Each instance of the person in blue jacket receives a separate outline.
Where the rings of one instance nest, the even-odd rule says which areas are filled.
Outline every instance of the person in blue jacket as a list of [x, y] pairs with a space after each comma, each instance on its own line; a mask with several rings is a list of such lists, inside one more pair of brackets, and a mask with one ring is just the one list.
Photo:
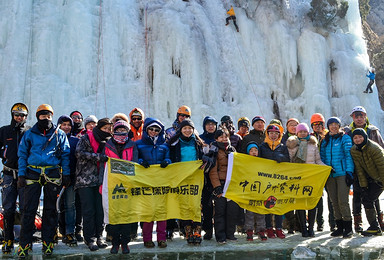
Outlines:
[[[139, 158], [138, 163], [147, 168], [154, 164], [159, 164], [163, 168], [167, 167], [171, 163], [170, 156], [169, 148], [165, 141], [165, 134], [164, 127], [163, 123], [159, 120], [154, 118], [146, 118], [144, 122], [143, 133], [142, 139], [138, 140], [136, 143], [138, 150], [139, 154]], [[157, 229], [156, 227], [158, 247], [162, 248], [167, 247], [166, 238], [166, 232], [167, 220], [157, 221]], [[154, 221], [150, 222], [144, 222], [142, 230], [143, 230], [143, 236], [144, 246], [148, 248], [153, 248], [155, 245], [152, 239], [152, 232]]]
[[[367, 86], [365, 91], [363, 92], [365, 93], [371, 93], [373, 92], [372, 87], [373, 83], [374, 85], [375, 79], [375, 70], [373, 67], [371, 71], [368, 71], [368, 74], [366, 75], [370, 80]], [[368, 91], [369, 89], [369, 92]]]
[[352, 140], [350, 136], [346, 134], [341, 129], [341, 122], [339, 118], [335, 117], [330, 117], [327, 122], [328, 132], [321, 143], [320, 154], [322, 162], [332, 167], [332, 170], [326, 183], [326, 187], [330, 197], [333, 207], [335, 220], [337, 229], [331, 233], [331, 236], [342, 236], [345, 238], [351, 237], [353, 233], [352, 228], [352, 217], [349, 202], [349, 194], [350, 186], [353, 182], [354, 163], [350, 151], [352, 147]]
[[56, 201], [62, 185], [69, 186], [70, 182], [70, 173], [69, 162], [70, 148], [66, 134], [52, 123], [53, 110], [50, 105], [44, 104], [37, 108], [36, 116], [38, 121], [32, 128], [25, 133], [21, 141], [18, 152], [19, 160], [19, 169], [18, 188], [24, 187], [24, 208], [22, 214], [21, 223], [20, 240], [17, 255], [22, 258], [27, 256], [30, 249], [32, 249], [32, 243], [34, 228], [35, 215], [40, 201], [41, 187], [43, 186], [44, 194], [42, 224], [42, 250], [45, 255], [51, 255], [53, 251], [53, 242], [58, 218], [56, 210]]

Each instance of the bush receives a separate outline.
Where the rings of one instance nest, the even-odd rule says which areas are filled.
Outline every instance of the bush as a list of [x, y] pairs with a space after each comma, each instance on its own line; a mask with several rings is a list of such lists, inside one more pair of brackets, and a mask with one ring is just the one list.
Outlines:
[[336, 25], [339, 19], [343, 19], [347, 12], [349, 6], [347, 1], [341, 0], [311, 0], [311, 8], [307, 15], [308, 15], [315, 26], [322, 27], [328, 29], [328, 28]]

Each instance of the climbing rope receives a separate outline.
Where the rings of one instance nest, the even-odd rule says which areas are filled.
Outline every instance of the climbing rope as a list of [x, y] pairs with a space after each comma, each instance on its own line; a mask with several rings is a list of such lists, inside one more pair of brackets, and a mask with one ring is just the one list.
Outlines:
[[25, 103], [26, 101], [26, 90], [27, 82], [29, 79], [29, 99], [28, 106], [31, 107], [32, 85], [32, 77], [31, 73], [32, 69], [32, 44], [34, 21], [34, 1], [32, 1], [31, 6], [30, 30], [29, 35], [28, 51], [27, 55], [25, 72], [24, 83], [24, 88], [23, 99]]
[[[246, 66], [243, 55], [242, 56], [241, 50], [238, 43], [236, 35], [236, 34], [232, 29], [233, 37], [235, 40], [237, 47], [239, 53], [242, 60], [243, 65], [247, 75], [249, 82], [249, 84], [252, 90], [258, 105], [260, 113], [262, 111], [261, 108], [258, 98], [256, 94], [256, 92], [253, 86], [251, 78]], [[225, 0], [226, 10], [228, 9], [228, 4], [226, 0]], [[258, 8], [261, 1], [262, 0], [259, 0], [259, 2], [255, 10], [256, 13], [257, 8]]]
[[147, 18], [148, 12], [147, 14], [148, 9], [148, 5], [147, 3], [145, 10], [145, 73], [144, 80], [145, 102], [144, 108], [145, 108], [146, 113], [149, 113], [149, 98], [148, 81], [148, 76], [149, 78], [148, 71], [148, 33]]

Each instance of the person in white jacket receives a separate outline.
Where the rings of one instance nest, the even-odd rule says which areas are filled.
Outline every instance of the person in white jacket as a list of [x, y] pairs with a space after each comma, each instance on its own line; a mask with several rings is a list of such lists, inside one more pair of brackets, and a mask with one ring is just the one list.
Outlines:
[[[321, 160], [319, 151], [318, 147], [318, 143], [317, 139], [309, 134], [309, 126], [305, 123], [299, 123], [296, 128], [296, 135], [289, 137], [286, 143], [289, 153], [290, 157], [290, 161], [294, 163], [301, 163], [314, 164], [325, 165]], [[297, 212], [299, 217], [302, 233], [302, 237], [315, 237], [314, 228], [313, 230], [316, 214], [317, 209], [316, 207], [308, 211], [308, 228], [306, 222], [306, 210], [298, 210]]]

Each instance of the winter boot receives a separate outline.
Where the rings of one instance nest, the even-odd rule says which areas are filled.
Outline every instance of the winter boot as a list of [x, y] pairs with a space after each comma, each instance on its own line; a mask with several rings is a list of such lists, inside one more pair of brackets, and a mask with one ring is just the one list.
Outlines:
[[352, 220], [350, 221], [343, 221], [343, 238], [351, 238], [353, 234], [352, 225]]
[[53, 242], [49, 242], [43, 241], [42, 246], [42, 251], [45, 256], [49, 256], [52, 255], [54, 246]]
[[112, 246], [110, 250], [110, 253], [113, 254], [117, 254], [119, 250], [120, 242], [120, 241], [119, 237], [113, 237], [112, 235]]
[[81, 232], [76, 232], [75, 235], [77, 241], [79, 242], [83, 242], [84, 240], [84, 239], [80, 233]]
[[337, 228], [336, 230], [331, 233], [331, 236], [335, 237], [340, 236], [344, 235], [343, 234], [343, 220], [335, 220], [335, 221]]
[[273, 228], [268, 228], [267, 230], [266, 228], [267, 237], [270, 238], [276, 238], [275, 232]]
[[356, 215], [352, 216], [354, 217], [354, 228], [356, 233], [361, 233], [363, 230], [362, 223], [362, 219], [361, 214]]
[[253, 241], [253, 230], [247, 230], [246, 234], [247, 232], [247, 236], [246, 240], [249, 241]]
[[19, 245], [17, 253], [17, 256], [20, 258], [26, 258], [28, 256], [28, 252], [31, 251], [31, 244], [27, 244], [27, 245], [23, 247], [20, 245]]
[[368, 93], [368, 91], [366, 90], [364, 91], [362, 92], [364, 93]]
[[282, 229], [278, 228], [277, 228], [275, 232], [277, 237], [283, 239], [285, 238], [285, 235]]
[[314, 225], [316, 216], [316, 211], [317, 213], [316, 207], [315, 209], [309, 210], [308, 213], [308, 237], [315, 237], [314, 229]]
[[192, 227], [190, 226], [186, 226], [184, 227], [185, 235], [185, 239], [186, 239], [188, 244], [192, 244], [194, 243], [194, 239], [192, 231]]
[[364, 236], [371, 236], [375, 235], [377, 236], [382, 235], [381, 230], [378, 223], [376, 215], [376, 211], [373, 207], [372, 209], [365, 209], [367, 219], [370, 225], [368, 229], [366, 231], [362, 231], [361, 234]]
[[196, 226], [196, 229], [195, 227], [193, 234], [194, 232], [193, 236], [194, 244], [196, 245], [200, 245], [202, 241], [201, 234], [201, 226]]
[[378, 219], [377, 217], [379, 225], [382, 231], [384, 229], [383, 214], [383, 213], [381, 210], [379, 214], [378, 215]]
[[122, 254], [129, 254], [130, 252], [130, 250], [127, 243], [122, 243], [121, 246], [122, 250]]
[[98, 239], [97, 237], [97, 242], [96, 242], [98, 247], [102, 249], [108, 247], [108, 245], [106, 241], [100, 237]]
[[162, 240], [161, 240], [159, 241], [158, 242], [158, 247], [162, 248], [166, 248], [167, 246], [167, 245], [166, 241]]
[[2, 249], [3, 254], [10, 254], [14, 248], [14, 241], [12, 240], [7, 240], [9, 241], [4, 241], [4, 243]]
[[211, 229], [207, 230], [206, 230], [204, 235], [203, 238], [204, 240], [208, 240], [212, 239], [213, 235], [213, 230]]
[[68, 234], [66, 234], [64, 238], [63, 237], [62, 242], [66, 244], [68, 246], [72, 247], [77, 246], [77, 241], [75, 235], [72, 233]]
[[257, 231], [257, 234], [260, 240], [265, 241], [267, 240], [267, 237], [263, 231], [259, 231], [258, 233]]
[[285, 216], [287, 220], [287, 224], [288, 234], [294, 234], [295, 228], [295, 219], [296, 217], [294, 211], [290, 211], [286, 213]]
[[55, 234], [53, 238], [53, 242], [54, 244], [58, 244], [59, 236], [58, 230], [56, 228]]
[[306, 211], [304, 210], [299, 210], [297, 211], [300, 224], [301, 228], [302, 237], [308, 237], [308, 232], [306, 224]]

